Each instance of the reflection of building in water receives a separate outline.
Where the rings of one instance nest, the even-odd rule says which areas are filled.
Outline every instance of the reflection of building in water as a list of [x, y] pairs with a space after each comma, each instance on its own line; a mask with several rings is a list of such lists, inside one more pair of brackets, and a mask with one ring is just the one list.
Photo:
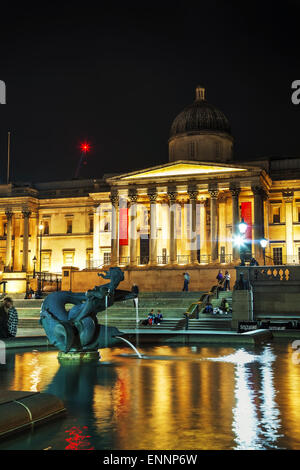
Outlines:
[[[228, 448], [233, 440], [231, 428], [232, 422], [232, 409], [234, 402], [233, 390], [234, 374], [232, 366], [227, 364], [218, 364], [207, 361], [199, 361], [199, 354], [194, 356], [190, 354], [187, 360], [148, 360], [128, 362], [123, 366], [117, 367], [118, 380], [112, 391], [110, 404], [115, 410], [113, 419], [116, 431], [116, 439], [119, 448], [127, 449], [144, 448], [162, 449], [195, 448], [195, 439], [200, 448], [221, 448], [225, 440]], [[95, 389], [95, 412], [99, 432], [103, 432], [108, 413], [107, 406], [101, 398], [104, 394], [100, 386]], [[155, 349], [155, 355], [172, 356], [176, 354], [179, 358], [187, 353], [186, 348], [176, 348], [175, 353], [173, 348], [165, 347]], [[224, 354], [228, 353], [228, 349], [224, 348]], [[108, 399], [107, 392], [104, 397]]]
[[57, 360], [57, 351], [48, 351], [44, 353], [33, 351], [19, 354], [20, 353], [15, 354], [15, 360], [14, 377], [12, 387], [15, 390], [38, 391], [42, 391], [48, 384], [59, 368], [59, 364]]
[[292, 363], [292, 351], [290, 343], [289, 345], [284, 345], [281, 352], [281, 360], [276, 363], [276, 368], [273, 369], [274, 375], [274, 383], [275, 389], [280, 391], [276, 397], [276, 402], [278, 403], [280, 411], [280, 417], [285, 436], [287, 436], [289, 443], [289, 448], [300, 450], [300, 428], [299, 424], [300, 420], [300, 397], [299, 393], [300, 387], [300, 365]]
[[[4, 375], [0, 368], [0, 377], [7, 381], [0, 384], [8, 389], [31, 390], [33, 386], [38, 390], [56, 394], [65, 400], [71, 417], [81, 418], [81, 425], [88, 425], [93, 446], [98, 435], [107, 448], [132, 449], [150, 448], [157, 449], [249, 449], [285, 447], [283, 433], [287, 437], [289, 448], [299, 449], [300, 433], [298, 425], [300, 418], [299, 395], [300, 378], [299, 367], [293, 364], [285, 346], [278, 361], [269, 346], [258, 352], [250, 352], [228, 348], [198, 348], [194, 354], [186, 347], [165, 347], [155, 348], [155, 355], [174, 357], [178, 359], [141, 360], [118, 358], [115, 365], [86, 368], [80, 373], [59, 368], [56, 351], [36, 354], [32, 352], [15, 355], [15, 365], [11, 364], [10, 372]], [[111, 359], [111, 351], [104, 350], [103, 360]], [[116, 357], [125, 350], [115, 348], [113, 353]]]

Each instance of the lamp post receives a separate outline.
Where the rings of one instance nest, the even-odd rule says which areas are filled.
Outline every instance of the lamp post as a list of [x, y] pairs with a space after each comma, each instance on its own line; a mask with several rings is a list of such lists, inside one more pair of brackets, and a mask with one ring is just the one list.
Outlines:
[[240, 224], [239, 222], [238, 228], [240, 233], [240, 234], [235, 237], [234, 242], [239, 248], [239, 251], [240, 255], [241, 265], [244, 265], [245, 263], [245, 250], [243, 249], [244, 245], [245, 239], [244, 237], [248, 226], [244, 221], [242, 217]]
[[41, 277], [42, 259], [42, 232], [44, 227], [42, 223], [39, 225], [40, 235], [40, 242], [39, 259], [39, 276], [38, 289], [38, 293], [40, 297], [42, 294], [42, 286]]
[[264, 263], [264, 267], [266, 265], [265, 258], [265, 249], [267, 245], [268, 241], [264, 238], [260, 240], [260, 244], [262, 248], [263, 252]]
[[37, 259], [35, 255], [32, 260], [34, 265], [33, 274], [33, 278], [35, 278], [36, 274], [36, 265]]

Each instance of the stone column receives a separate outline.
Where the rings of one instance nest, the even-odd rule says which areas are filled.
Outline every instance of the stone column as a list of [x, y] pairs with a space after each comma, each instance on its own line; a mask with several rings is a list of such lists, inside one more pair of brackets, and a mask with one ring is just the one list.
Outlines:
[[129, 189], [128, 196], [130, 202], [129, 213], [129, 264], [133, 266], [137, 266], [137, 196], [138, 198], [136, 189]]
[[282, 196], [285, 203], [285, 218], [286, 240], [286, 249], [287, 263], [291, 263], [293, 260], [293, 254], [294, 256], [293, 249], [294, 242], [293, 229], [293, 199], [294, 195], [293, 191], [283, 191]]
[[117, 266], [118, 264], [118, 242], [119, 238], [118, 234], [119, 230], [119, 216], [118, 212], [119, 202], [119, 198], [118, 191], [115, 191], [111, 192], [110, 198], [112, 205], [111, 228], [111, 265], [113, 266]]
[[195, 264], [198, 262], [197, 257], [197, 222], [196, 218], [197, 210], [197, 202], [198, 190], [195, 188], [191, 188], [188, 190], [189, 200], [190, 198], [191, 212], [191, 221], [190, 244], [190, 263]]
[[98, 206], [94, 206], [93, 221], [93, 267], [95, 267], [100, 264], [100, 205], [96, 205]]
[[177, 263], [177, 259], [176, 226], [176, 202], [177, 194], [176, 190], [168, 189], [168, 194], [170, 206], [170, 241], [169, 239], [170, 245], [170, 264], [173, 264], [172, 265]]
[[[239, 235], [239, 231], [238, 226], [240, 222], [240, 218], [239, 201], [240, 188], [235, 186], [231, 186], [230, 191], [232, 195], [232, 239], [234, 240], [235, 237]], [[236, 262], [240, 259], [239, 251], [239, 247], [235, 245], [233, 241], [232, 244], [232, 249], [233, 261]]]
[[23, 239], [23, 252], [22, 267], [22, 271], [27, 272], [28, 268], [28, 260], [29, 232], [29, 217], [30, 219], [31, 212], [27, 210], [25, 210], [22, 212], [24, 220]]
[[263, 254], [261, 246], [260, 241], [264, 236], [264, 232], [263, 209], [263, 191], [261, 186], [253, 186], [252, 191], [254, 195], [254, 256], [257, 261], [260, 262], [263, 260]]
[[[219, 261], [223, 263], [227, 263], [228, 262], [228, 258], [226, 256], [228, 253], [226, 249], [227, 248], [226, 241], [226, 196], [223, 192], [219, 195], [218, 204], [218, 243], [219, 257]], [[222, 257], [221, 259], [221, 255], [222, 253]]]
[[217, 188], [212, 188], [208, 190], [208, 191], [210, 195], [210, 225], [211, 231], [210, 235], [211, 241], [211, 261], [213, 262], [217, 262], [218, 260], [218, 225], [217, 206], [217, 202], [219, 191]]
[[148, 188], [148, 194], [150, 201], [150, 230], [149, 257], [149, 261], [150, 265], [157, 265], [157, 201], [157, 192], [156, 188]]
[[12, 221], [13, 213], [9, 211], [6, 211], [7, 225], [6, 245], [6, 252], [5, 267], [5, 271], [10, 271], [11, 264], [12, 246]]
[[203, 199], [199, 201], [200, 203], [200, 263], [206, 263], [208, 262], [207, 257], [207, 236], [206, 215], [206, 200]]

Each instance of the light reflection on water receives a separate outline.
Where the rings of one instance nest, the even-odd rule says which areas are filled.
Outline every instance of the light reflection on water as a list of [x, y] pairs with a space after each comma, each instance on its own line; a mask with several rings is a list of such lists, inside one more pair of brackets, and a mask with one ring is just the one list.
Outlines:
[[64, 400], [68, 411], [67, 417], [39, 428], [35, 431], [0, 442], [0, 449], [21, 448], [41, 449], [50, 446], [54, 449], [66, 448], [65, 432], [73, 427], [87, 427], [91, 446], [97, 449], [273, 449], [279, 448], [300, 449], [299, 406], [300, 366], [293, 364], [291, 357], [293, 351], [289, 345], [278, 344], [255, 349], [247, 348], [183, 346], [178, 347], [160, 346], [138, 348], [147, 360], [133, 358], [131, 349], [126, 347], [102, 350], [102, 365], [59, 366], [56, 351], [8, 352], [7, 365], [0, 368], [0, 389], [43, 391], [55, 394]]

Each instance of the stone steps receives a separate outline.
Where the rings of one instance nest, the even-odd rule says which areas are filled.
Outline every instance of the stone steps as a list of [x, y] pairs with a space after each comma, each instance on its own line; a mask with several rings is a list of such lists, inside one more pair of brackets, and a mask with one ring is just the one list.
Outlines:
[[[136, 321], [132, 319], [121, 319], [115, 318], [113, 319], [108, 319], [108, 323], [107, 321], [108, 326], [115, 326], [119, 328], [120, 330], [125, 329], [133, 329], [137, 328]], [[141, 328], [150, 328], [171, 329], [175, 329], [178, 323], [178, 319], [176, 318], [174, 319], [165, 319], [159, 324], [161, 325], [141, 325], [141, 322], [139, 322], [138, 326], [139, 330]], [[99, 320], [99, 324], [104, 324], [104, 321]]]
[[[107, 326], [115, 326], [120, 329], [132, 329], [136, 328], [136, 319], [113, 318], [109, 318], [107, 322]], [[38, 318], [19, 318], [18, 328], [42, 328]], [[177, 318], [173, 319], [164, 319], [160, 325], [153, 325], [153, 327], [160, 327], [170, 329], [174, 329], [178, 323], [178, 319]], [[152, 325], [141, 325], [139, 321], [138, 328], [148, 328]], [[100, 324], [104, 325], [105, 323], [104, 318], [99, 318], [98, 320]]]
[[190, 319], [189, 322], [189, 330], [217, 330], [215, 331], [222, 330], [227, 330], [227, 331], [231, 330], [231, 320], [230, 318], [228, 319], [220, 319], [204, 320]]
[[[190, 292], [186, 293], [181, 292], [169, 293], [147, 293], [140, 294], [138, 312], [141, 319], [147, 318], [148, 314], [153, 307], [155, 312], [160, 309], [165, 319], [175, 317], [182, 318], [182, 317], [190, 303], [199, 299], [201, 293]], [[25, 328], [36, 327], [40, 327], [38, 322], [40, 315], [41, 306], [43, 301], [42, 299], [22, 299], [18, 298], [14, 300], [14, 304], [18, 312], [19, 318], [19, 326]], [[133, 304], [133, 299], [126, 301], [117, 303], [110, 307], [107, 312], [108, 318], [123, 318], [135, 320], [136, 316], [136, 310]], [[103, 320], [105, 313], [104, 311], [98, 314], [98, 321]], [[71, 303], [66, 305], [67, 310], [72, 307]], [[168, 295], [173, 297], [167, 298]]]

